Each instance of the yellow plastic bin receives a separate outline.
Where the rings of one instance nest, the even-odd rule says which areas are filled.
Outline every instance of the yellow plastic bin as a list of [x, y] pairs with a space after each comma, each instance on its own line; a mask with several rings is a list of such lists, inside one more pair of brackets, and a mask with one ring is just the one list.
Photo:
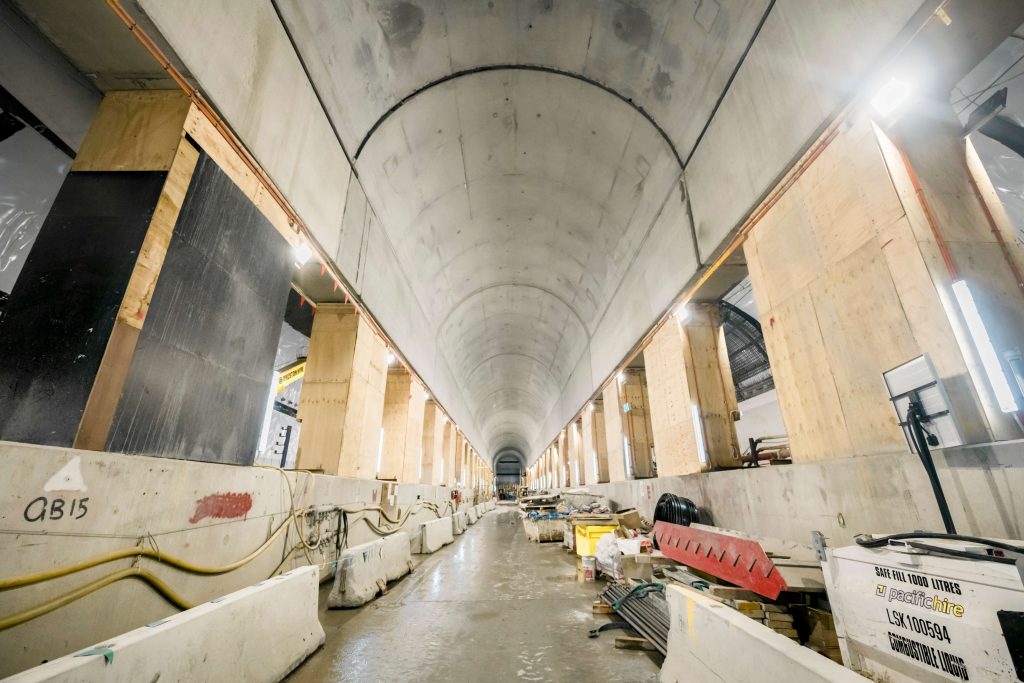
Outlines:
[[595, 525], [587, 526], [578, 524], [575, 528], [576, 554], [582, 557], [591, 556], [596, 556], [596, 549], [598, 541], [601, 537], [617, 530], [617, 525]]

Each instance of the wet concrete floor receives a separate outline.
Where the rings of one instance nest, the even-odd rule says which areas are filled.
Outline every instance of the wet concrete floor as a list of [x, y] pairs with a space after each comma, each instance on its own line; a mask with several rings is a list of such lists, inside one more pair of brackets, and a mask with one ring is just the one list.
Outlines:
[[320, 618], [327, 635], [325, 645], [288, 678], [289, 683], [330, 682], [423, 681], [471, 682], [480, 681], [553, 681], [627, 682], [656, 681], [661, 659], [657, 653], [614, 649], [615, 630], [589, 640], [588, 630], [611, 620], [607, 615], [593, 615], [591, 607], [604, 583], [577, 583], [575, 576], [575, 558], [556, 543], [536, 544], [526, 538], [517, 509], [498, 507], [439, 552], [426, 556], [410, 575], [390, 585], [388, 593], [363, 607], [352, 610], [325, 610], [327, 587], [322, 592]]

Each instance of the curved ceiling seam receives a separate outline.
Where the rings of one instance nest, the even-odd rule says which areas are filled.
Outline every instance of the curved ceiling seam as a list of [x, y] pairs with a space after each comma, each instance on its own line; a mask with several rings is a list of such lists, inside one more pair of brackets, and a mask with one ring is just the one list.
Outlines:
[[505, 64], [479, 65], [478, 66], [449, 73], [414, 90], [402, 98], [392, 106], [373, 123], [360, 142], [353, 157], [357, 161], [364, 148], [377, 130], [388, 119], [407, 103], [422, 93], [435, 87], [466, 76], [496, 71], [528, 71], [546, 73], [571, 78], [595, 87], [615, 97], [629, 106], [646, 119], [662, 138], [668, 146], [681, 169], [686, 168], [683, 160], [671, 138], [650, 113], [631, 98], [625, 96], [613, 88], [597, 80], [578, 73], [544, 65], [532, 64]]
[[538, 290], [556, 300], [571, 312], [585, 332], [589, 343], [591, 334], [589, 329], [578, 312], [561, 297], [543, 286], [528, 283], [506, 282], [499, 282], [489, 284], [473, 291], [454, 304], [451, 309], [435, 330], [435, 335], [440, 335], [450, 319], [460, 307], [471, 299], [489, 290], [501, 287], [519, 287]]

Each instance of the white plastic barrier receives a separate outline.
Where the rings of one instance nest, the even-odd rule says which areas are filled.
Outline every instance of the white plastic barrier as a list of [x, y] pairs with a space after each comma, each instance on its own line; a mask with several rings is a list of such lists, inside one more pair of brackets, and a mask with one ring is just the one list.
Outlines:
[[317, 616], [319, 573], [315, 566], [305, 566], [230, 594], [15, 675], [4, 680], [17, 683], [37, 683], [53, 681], [74, 681], [80, 683], [133, 683], [137, 681], [215, 681], [238, 680], [269, 683], [281, 680], [324, 643], [325, 635]]
[[720, 683], [724, 681], [739, 681], [784, 680], [788, 683], [862, 683], [867, 679], [819, 654], [802, 646], [726, 605], [692, 590], [677, 586], [667, 586], [666, 595], [670, 610], [670, 626], [667, 656], [662, 667], [660, 680], [664, 683]]
[[380, 592], [384, 592], [388, 581], [395, 580], [408, 573], [412, 567], [410, 543], [407, 532], [398, 532], [389, 536], [350, 548], [342, 552], [335, 575], [334, 585], [328, 598], [328, 607], [334, 608], [357, 607], [370, 601]]

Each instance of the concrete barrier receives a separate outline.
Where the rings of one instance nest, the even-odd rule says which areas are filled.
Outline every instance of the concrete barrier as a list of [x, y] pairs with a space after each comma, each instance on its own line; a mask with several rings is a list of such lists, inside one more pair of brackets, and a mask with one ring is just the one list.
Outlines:
[[496, 504], [494, 500], [490, 500], [486, 501], [485, 505], [487, 510], [490, 511], [495, 509], [496, 508]]
[[385, 590], [388, 581], [395, 580], [408, 573], [412, 567], [410, 542], [407, 532], [398, 532], [390, 536], [356, 546], [343, 551], [336, 570], [334, 584], [328, 598], [328, 607], [333, 608], [347, 608], [360, 606], [368, 602]]
[[426, 555], [436, 552], [446, 545], [455, 541], [455, 523], [450, 515], [420, 523], [419, 530], [413, 532], [410, 543], [414, 555]]
[[463, 534], [469, 525], [468, 514], [464, 511], [460, 510], [452, 515], [452, 519], [453, 535], [459, 535]]
[[466, 508], [470, 524], [475, 524], [478, 520], [478, 511], [475, 505], [474, 506]]
[[4, 680], [20, 683], [39, 683], [53, 681], [132, 683], [136, 681], [213, 681], [240, 680], [271, 683], [281, 680], [324, 643], [325, 635], [317, 616], [319, 573], [316, 567], [305, 566], [227, 595], [28, 670]]
[[726, 681], [784, 680], [788, 683], [862, 683], [867, 679], [777, 633], [760, 623], [723, 604], [696, 591], [677, 586], [667, 586], [666, 595], [670, 610], [670, 626], [667, 656], [662, 667], [660, 680], [664, 683], [719, 683]]

